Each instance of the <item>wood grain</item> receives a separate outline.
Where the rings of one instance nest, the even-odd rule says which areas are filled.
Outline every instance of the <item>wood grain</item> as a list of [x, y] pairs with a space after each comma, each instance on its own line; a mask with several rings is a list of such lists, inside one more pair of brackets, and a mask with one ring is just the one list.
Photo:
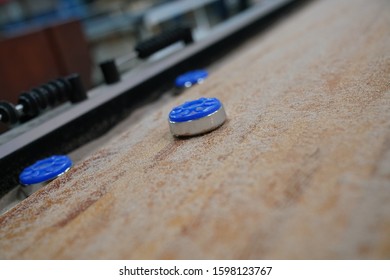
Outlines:
[[[261, 34], [236, 51], [201, 86], [197, 86], [130, 127], [127, 131], [108, 143], [65, 175], [0, 217], [0, 257], [7, 259], [287, 259], [390, 259], [390, 2], [385, 0], [324, 0], [312, 2], [265, 33]], [[214, 96], [223, 101], [229, 120], [219, 129], [203, 136], [187, 139], [174, 139], [169, 132], [167, 116], [172, 106], [202, 96]]]

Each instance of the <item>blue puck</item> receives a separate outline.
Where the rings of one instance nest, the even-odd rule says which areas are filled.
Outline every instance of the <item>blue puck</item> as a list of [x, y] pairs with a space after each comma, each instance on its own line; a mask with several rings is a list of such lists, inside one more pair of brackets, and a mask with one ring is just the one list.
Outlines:
[[175, 83], [176, 87], [182, 88], [183, 87], [190, 87], [195, 84], [203, 82], [208, 76], [208, 72], [205, 70], [194, 70], [185, 73], [181, 75], [176, 78]]
[[226, 114], [222, 103], [216, 98], [205, 98], [203, 97], [196, 100], [186, 102], [172, 109], [169, 115], [169, 122], [171, 133], [176, 136], [191, 136], [205, 133], [215, 129], [222, 125], [226, 119]]
[[218, 110], [221, 106], [221, 102], [216, 98], [205, 98], [203, 97], [197, 100], [188, 101], [178, 106], [173, 108], [170, 113], [169, 116], [170, 121], [177, 122], [182, 122], [194, 120], [198, 119], [213, 113]]
[[72, 162], [70, 158], [66, 156], [61, 155], [57, 155], [37, 161], [36, 163], [24, 169], [19, 176], [19, 180], [22, 185], [26, 185], [39, 184], [53, 179], [59, 176], [68, 170], [72, 166]]

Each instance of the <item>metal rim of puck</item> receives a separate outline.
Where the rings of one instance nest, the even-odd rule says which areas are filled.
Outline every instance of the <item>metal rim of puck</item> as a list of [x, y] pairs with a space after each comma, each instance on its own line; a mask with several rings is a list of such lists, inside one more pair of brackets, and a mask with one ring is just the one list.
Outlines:
[[32, 165], [26, 168], [21, 172], [19, 176], [19, 180], [22, 186], [27, 186], [46, 183], [60, 176], [66, 172], [70, 169], [72, 165], [72, 161], [68, 156], [62, 155], [56, 155], [37, 161]]
[[206, 70], [200, 69], [198, 70], [194, 70], [190, 71], [178, 76], [175, 81], [175, 83], [176, 87], [181, 88], [186, 87], [190, 87], [195, 84], [201, 83], [202, 82], [208, 77], [208, 73]]
[[169, 124], [171, 133], [175, 136], [182, 137], [200, 135], [214, 130], [222, 125], [226, 120], [226, 114], [222, 103], [216, 98], [205, 98], [203, 97], [196, 100], [186, 102], [172, 109], [169, 115]]

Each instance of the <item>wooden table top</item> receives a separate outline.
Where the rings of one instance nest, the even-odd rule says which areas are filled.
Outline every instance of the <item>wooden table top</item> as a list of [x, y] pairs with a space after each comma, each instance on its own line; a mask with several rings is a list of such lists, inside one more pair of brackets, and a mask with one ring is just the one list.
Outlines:
[[[0, 217], [0, 259], [271, 259], [390, 259], [390, 2], [386, 0], [320, 0], [311, 2], [239, 48], [213, 72], [204, 84], [194, 87], [141, 120], [55, 181]], [[167, 117], [171, 107], [201, 96], [218, 97], [223, 103], [229, 119], [219, 130], [195, 138], [174, 139], [169, 132]]]

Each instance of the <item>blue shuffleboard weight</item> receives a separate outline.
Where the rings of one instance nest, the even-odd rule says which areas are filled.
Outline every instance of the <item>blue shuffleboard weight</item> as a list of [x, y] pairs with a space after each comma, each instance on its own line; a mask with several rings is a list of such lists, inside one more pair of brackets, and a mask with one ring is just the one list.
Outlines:
[[175, 136], [192, 136], [202, 134], [213, 130], [221, 126], [226, 121], [226, 114], [222, 103], [216, 98], [205, 98], [203, 97], [196, 100], [186, 102], [172, 109], [169, 115], [170, 132]]

